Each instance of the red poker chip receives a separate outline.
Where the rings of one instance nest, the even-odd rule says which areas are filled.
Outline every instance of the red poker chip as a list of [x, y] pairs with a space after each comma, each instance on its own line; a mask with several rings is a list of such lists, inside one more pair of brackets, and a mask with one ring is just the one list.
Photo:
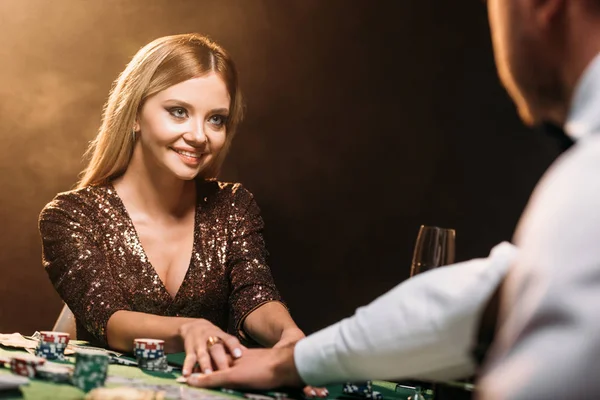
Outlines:
[[11, 370], [15, 373], [19, 375], [30, 377], [34, 377], [36, 374], [36, 368], [44, 364], [46, 360], [44, 358], [27, 355], [22, 355], [13, 357], [10, 362], [11, 366]]
[[157, 339], [139, 338], [138, 339], [134, 339], [134, 349], [153, 350], [164, 350], [164, 340]]
[[43, 342], [52, 343], [68, 344], [70, 336], [69, 333], [62, 332], [48, 331], [42, 331], [41, 333], [40, 331], [41, 337]]

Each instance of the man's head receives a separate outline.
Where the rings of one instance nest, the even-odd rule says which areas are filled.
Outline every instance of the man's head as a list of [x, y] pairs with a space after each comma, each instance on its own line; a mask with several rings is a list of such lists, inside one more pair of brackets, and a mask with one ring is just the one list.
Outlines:
[[589, 62], [600, 50], [600, 0], [488, 0], [488, 10], [496, 63], [501, 80], [516, 104], [523, 120], [530, 125], [546, 120], [563, 125], [567, 113], [571, 96], [578, 79]]

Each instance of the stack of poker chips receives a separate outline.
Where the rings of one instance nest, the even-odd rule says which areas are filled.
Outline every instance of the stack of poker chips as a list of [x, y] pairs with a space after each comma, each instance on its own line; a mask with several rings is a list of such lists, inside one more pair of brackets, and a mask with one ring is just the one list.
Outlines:
[[71, 366], [62, 365], [56, 364], [45, 364], [37, 368], [37, 377], [53, 382], [62, 383], [71, 381], [72, 370], [73, 370]]
[[64, 360], [64, 352], [68, 344], [70, 336], [69, 333], [48, 331], [40, 331], [40, 337], [36, 351], [36, 355], [50, 360]]
[[169, 370], [167, 358], [164, 352], [164, 340], [156, 339], [139, 338], [134, 340], [134, 353], [138, 363], [139, 368], [150, 371], [160, 371], [165, 372]]
[[343, 393], [347, 395], [354, 395], [363, 398], [373, 400], [381, 400], [383, 397], [381, 393], [373, 390], [372, 381], [367, 381], [363, 383], [358, 383], [346, 382], [343, 386]]
[[38, 368], [44, 365], [46, 361], [44, 358], [38, 357], [28, 354], [13, 356], [10, 362], [12, 372], [16, 374], [31, 378], [35, 377]]
[[81, 349], [76, 351], [75, 356], [76, 360], [75, 367], [72, 378], [72, 384], [86, 392], [104, 385], [106, 380], [109, 362], [109, 355], [103, 351], [93, 350]]

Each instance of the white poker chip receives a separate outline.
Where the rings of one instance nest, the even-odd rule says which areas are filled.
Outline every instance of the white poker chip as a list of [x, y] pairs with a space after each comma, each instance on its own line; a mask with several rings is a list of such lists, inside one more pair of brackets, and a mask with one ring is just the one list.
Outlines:
[[142, 389], [126, 387], [121, 387], [107, 388], [97, 388], [92, 390], [85, 396], [85, 400], [163, 400], [165, 397], [163, 391], [155, 391], [147, 389]]
[[44, 365], [36, 368], [36, 373], [40, 378], [49, 380], [57, 382], [65, 382], [70, 380], [73, 371], [73, 367], [65, 365], [51, 364], [48, 363]]
[[0, 390], [8, 390], [20, 388], [18, 387], [29, 383], [29, 379], [23, 376], [14, 374], [0, 374]]
[[274, 397], [258, 394], [252, 393], [244, 393], [244, 397], [245, 397], [252, 400], [272, 400], [276, 398]]

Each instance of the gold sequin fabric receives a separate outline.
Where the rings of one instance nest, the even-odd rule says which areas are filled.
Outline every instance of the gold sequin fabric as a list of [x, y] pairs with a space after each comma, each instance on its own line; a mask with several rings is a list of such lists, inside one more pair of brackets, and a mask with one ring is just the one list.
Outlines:
[[58, 194], [40, 213], [39, 228], [43, 246], [42, 259], [44, 267], [57, 291], [76, 317], [78, 338], [106, 347], [106, 326], [111, 315], [120, 309], [158, 315], [203, 318], [231, 333], [239, 335], [241, 325], [246, 315], [265, 302], [281, 300], [267, 263], [267, 253], [262, 235], [264, 225], [259, 208], [251, 193], [240, 185], [213, 181], [202, 181], [197, 184], [197, 205], [195, 219], [193, 250], [188, 270], [179, 290], [173, 299], [146, 256], [133, 224], [119, 196], [111, 185], [88, 187]]

